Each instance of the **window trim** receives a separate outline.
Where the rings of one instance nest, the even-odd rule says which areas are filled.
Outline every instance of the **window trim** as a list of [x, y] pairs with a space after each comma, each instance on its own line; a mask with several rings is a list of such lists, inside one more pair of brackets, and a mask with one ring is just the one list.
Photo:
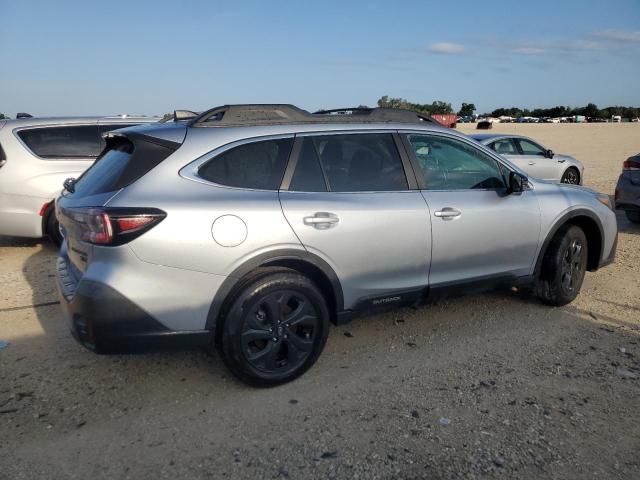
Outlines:
[[201, 166], [218, 156], [232, 149], [243, 145], [265, 141], [284, 139], [293, 139], [294, 143], [292, 149], [286, 162], [283, 178], [287, 175], [288, 164], [291, 162], [291, 157], [295, 148], [295, 133], [289, 133], [287, 134], [267, 135], [240, 139], [217, 147], [184, 166], [178, 172], [179, 176], [198, 183], [221, 188], [245, 191], [270, 192], [278, 192], [280, 188], [272, 189], [257, 189], [219, 184], [205, 179], [199, 176], [199, 170]]
[[23, 127], [14, 128], [12, 132], [17, 141], [33, 156], [38, 159], [48, 161], [57, 161], [61, 160], [74, 161], [80, 161], [95, 160], [100, 155], [92, 156], [48, 156], [44, 157], [37, 154], [26, 144], [20, 136], [19, 133], [23, 131], [39, 129], [78, 127], [99, 127], [98, 123], [71, 123], [67, 124], [50, 124], [34, 125]]
[[[424, 130], [408, 130], [404, 129], [398, 131], [403, 142], [404, 146], [407, 151], [419, 185], [419, 189], [426, 192], [463, 192], [488, 191], [503, 192], [508, 190], [508, 182], [501, 167], [502, 165], [508, 172], [515, 171], [498, 154], [487, 146], [470, 139], [463, 138], [453, 135], [449, 135], [443, 132]], [[460, 142], [478, 150], [494, 160], [498, 164], [498, 168], [502, 177], [505, 187], [501, 188], [465, 189], [453, 189], [449, 188], [437, 189], [431, 189], [427, 188], [424, 180], [418, 160], [408, 138], [409, 135], [429, 135], [438, 137], [442, 137], [446, 139]]]
[[304, 132], [295, 133], [295, 140], [280, 190], [285, 191], [289, 191], [290, 184], [296, 168], [302, 148], [302, 142], [305, 137], [316, 136], [342, 135], [357, 134], [384, 134], [391, 135], [399, 157], [401, 161], [403, 170], [407, 184], [407, 188], [402, 190], [342, 191], [338, 192], [331, 190], [321, 159], [319, 159], [320, 166], [324, 176], [326, 192], [314, 192], [292, 191], [290, 193], [312, 193], [316, 194], [321, 193], [356, 194], [365, 193], [391, 193], [406, 192], [419, 189], [414, 171], [397, 130], [385, 129], [359, 129], [355, 130], [339, 130]]

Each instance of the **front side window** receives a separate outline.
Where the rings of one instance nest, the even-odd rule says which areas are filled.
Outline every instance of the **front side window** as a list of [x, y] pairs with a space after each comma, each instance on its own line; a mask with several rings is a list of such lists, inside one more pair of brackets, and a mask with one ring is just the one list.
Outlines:
[[518, 139], [523, 155], [532, 155], [545, 156], [545, 152], [543, 148], [536, 144], [528, 140], [522, 139]]
[[215, 157], [199, 168], [198, 176], [211, 182], [221, 185], [241, 188], [267, 190], [278, 190], [280, 185], [292, 145], [293, 138], [258, 141], [244, 144], [230, 149]]
[[27, 147], [36, 155], [43, 158], [53, 159], [60, 158], [94, 158], [99, 155], [103, 147], [98, 126], [94, 125], [85, 125], [83, 126], [68, 126], [42, 127], [20, 130], [17, 134]]
[[517, 155], [518, 153], [517, 149], [516, 149], [515, 145], [511, 139], [500, 139], [491, 144], [490, 147], [499, 154], [504, 155]]
[[430, 190], [492, 189], [501, 189], [506, 187], [498, 162], [488, 155], [476, 148], [462, 141], [434, 135], [418, 134], [408, 135], [409, 142], [416, 157], [425, 189]]
[[[392, 134], [372, 134], [343, 134], [310, 136], [305, 138], [290, 190], [299, 190], [303, 188], [311, 188], [306, 191], [324, 191], [326, 185], [331, 192], [400, 191], [409, 189], [402, 162], [396, 147]], [[298, 169], [304, 168], [307, 187], [302, 185], [302, 173], [298, 176]]]

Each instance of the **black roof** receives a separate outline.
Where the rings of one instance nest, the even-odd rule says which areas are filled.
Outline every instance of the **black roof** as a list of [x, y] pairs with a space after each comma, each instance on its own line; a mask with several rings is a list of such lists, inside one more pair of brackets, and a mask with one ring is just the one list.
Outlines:
[[330, 110], [322, 110], [312, 113], [289, 104], [247, 104], [243, 105], [226, 105], [213, 108], [204, 112], [193, 119], [189, 125], [200, 127], [266, 125], [312, 123], [324, 124], [329, 123], [418, 123], [427, 122], [437, 124], [431, 117], [408, 110], [384, 108], [346, 108]]

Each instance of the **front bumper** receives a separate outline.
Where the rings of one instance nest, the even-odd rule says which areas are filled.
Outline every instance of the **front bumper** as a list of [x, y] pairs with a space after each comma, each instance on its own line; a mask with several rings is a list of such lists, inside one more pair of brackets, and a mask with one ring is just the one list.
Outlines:
[[615, 204], [615, 208], [619, 210], [623, 210], [640, 211], [640, 172], [623, 172], [619, 177], [616, 187]]
[[605, 258], [602, 258], [599, 263], [598, 268], [601, 268], [607, 266], [611, 264], [615, 261], [616, 252], [617, 252], [618, 239], [618, 235], [617, 230], [615, 236], [609, 255]]
[[83, 279], [77, 283], [64, 256], [59, 256], [57, 263], [56, 274], [58, 291], [61, 305], [67, 319], [72, 335], [84, 346], [97, 353], [123, 353], [172, 348], [181, 348], [207, 345], [213, 340], [209, 331], [174, 331], [167, 328], [138, 306], [111, 287], [101, 282]]

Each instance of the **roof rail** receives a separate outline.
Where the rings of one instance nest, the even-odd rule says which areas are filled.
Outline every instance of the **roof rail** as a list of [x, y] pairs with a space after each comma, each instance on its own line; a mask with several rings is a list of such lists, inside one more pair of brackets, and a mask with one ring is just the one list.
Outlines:
[[431, 117], [411, 110], [403, 109], [378, 107], [374, 108], [368, 107], [348, 107], [346, 108], [323, 110], [318, 110], [312, 114], [317, 115], [352, 116], [358, 121], [381, 122], [392, 122], [413, 123], [420, 122], [439, 123]]
[[241, 105], [226, 105], [213, 108], [198, 115], [191, 121], [190, 126], [209, 127], [259, 125], [266, 125], [300, 123], [392, 123], [419, 123], [423, 122], [438, 123], [430, 117], [408, 110], [384, 108], [348, 108], [329, 110], [322, 110], [312, 113], [289, 104], [245, 104]]

